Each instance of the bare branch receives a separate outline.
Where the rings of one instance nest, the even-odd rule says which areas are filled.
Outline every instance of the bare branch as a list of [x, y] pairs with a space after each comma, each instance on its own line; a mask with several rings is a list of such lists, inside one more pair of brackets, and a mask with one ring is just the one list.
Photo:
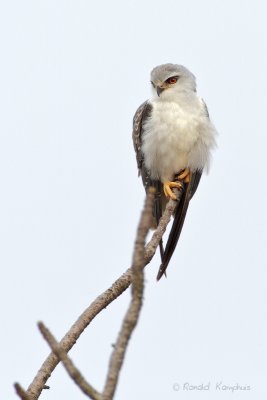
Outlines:
[[99, 400], [103, 397], [88, 383], [82, 375], [80, 371], [76, 368], [74, 364], [65, 351], [56, 340], [52, 334], [45, 325], [41, 322], [39, 322], [38, 325], [40, 331], [47, 342], [51, 348], [53, 352], [63, 364], [69, 375], [74, 381], [81, 390], [89, 397], [94, 400]]
[[19, 383], [15, 383], [14, 386], [17, 394], [20, 398], [22, 400], [32, 400], [32, 397], [23, 389]]
[[[60, 342], [60, 346], [67, 352], [73, 347], [79, 337], [85, 329], [95, 317], [99, 313], [125, 291], [131, 283], [132, 279], [132, 271], [130, 267], [122, 276], [113, 283], [112, 286], [96, 298], [91, 304], [80, 316], [65, 335]], [[169, 200], [161, 220], [150, 241], [145, 248], [145, 266], [150, 262], [154, 255], [157, 247], [165, 231], [175, 209], [181, 198], [181, 191], [179, 191], [177, 195], [177, 201]], [[51, 353], [44, 362], [37, 374], [28, 388], [27, 392], [30, 396], [31, 400], [37, 400], [45, 386], [45, 384], [53, 371], [59, 362], [54, 353]]]
[[133, 331], [137, 323], [142, 305], [144, 285], [145, 245], [145, 240], [151, 225], [154, 194], [154, 190], [151, 189], [147, 195], [145, 204], [138, 227], [133, 257], [132, 272], [132, 295], [131, 302], [122, 324], [110, 361], [105, 387], [103, 393], [103, 400], [112, 400], [118, 383], [119, 374], [122, 366], [128, 344]]

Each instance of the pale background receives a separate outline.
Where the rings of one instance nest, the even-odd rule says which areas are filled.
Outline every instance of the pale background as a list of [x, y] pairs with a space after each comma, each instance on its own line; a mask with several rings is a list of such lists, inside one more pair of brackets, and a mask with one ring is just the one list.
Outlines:
[[[26, 388], [49, 352], [36, 327], [37, 320], [44, 320], [59, 340], [82, 311], [130, 265], [135, 232], [145, 193], [137, 174], [131, 139], [131, 118], [139, 104], [150, 96], [149, 72], [156, 65], [167, 62], [184, 64], [196, 75], [199, 91], [206, 101], [213, 121], [219, 131], [218, 144], [209, 176], [204, 176], [190, 207], [180, 242], [168, 270], [168, 278], [156, 283], [155, 278], [159, 264], [158, 255], [146, 270], [145, 300], [140, 321], [131, 341], [115, 399], [261, 399], [267, 396], [266, 247], [266, 55], [266, 1], [196, 1], [122, 1], [13, 0], [0, 3], [1, 64], [0, 85], [0, 165], [1, 361], [1, 399], [15, 399], [12, 383], [17, 380]], [[101, 390], [104, 381], [109, 355], [129, 300], [128, 292], [99, 315], [82, 336], [70, 355], [92, 385]], [[42, 393], [42, 399], [81, 399], [85, 396], [77, 389], [60, 366], [48, 382], [52, 389]], [[216, 391], [216, 382], [228, 385], [251, 386], [251, 391]], [[210, 384], [210, 391], [185, 391], [182, 386], [187, 382], [193, 385]], [[180, 392], [173, 389], [174, 384], [180, 384]]]

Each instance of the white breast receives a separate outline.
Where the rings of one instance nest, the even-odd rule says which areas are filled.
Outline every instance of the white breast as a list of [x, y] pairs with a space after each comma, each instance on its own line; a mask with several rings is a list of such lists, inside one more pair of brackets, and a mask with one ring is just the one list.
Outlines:
[[163, 182], [173, 179], [174, 174], [187, 167], [193, 171], [197, 169], [201, 170], [209, 163], [210, 149], [215, 145], [214, 135], [215, 129], [207, 116], [203, 101], [196, 96], [193, 100], [182, 103], [161, 101], [151, 101], [152, 109], [152, 114], [144, 124], [142, 151], [144, 155], [145, 165], [150, 172], [152, 179], [159, 179]]

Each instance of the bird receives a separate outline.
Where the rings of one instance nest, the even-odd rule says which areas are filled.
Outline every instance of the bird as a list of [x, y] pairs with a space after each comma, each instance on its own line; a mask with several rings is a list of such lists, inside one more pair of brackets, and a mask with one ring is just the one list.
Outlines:
[[182, 190], [181, 197], [173, 216], [173, 221], [165, 249], [161, 240], [160, 245], [161, 263], [157, 276], [157, 281], [165, 274], [168, 266], [179, 239], [183, 226], [189, 203], [198, 187], [203, 171], [208, 172], [211, 158], [211, 154], [216, 145], [216, 129], [210, 118], [207, 106], [204, 101], [197, 93], [195, 76], [183, 65], [168, 63], [157, 66], [151, 71], [150, 78], [152, 93], [151, 98], [142, 103], [134, 114], [132, 136], [139, 174], [142, 178], [144, 188], [147, 192], [150, 186], [155, 188], [155, 196], [153, 208], [153, 228], [157, 226], [169, 199], [177, 200], [174, 189]]

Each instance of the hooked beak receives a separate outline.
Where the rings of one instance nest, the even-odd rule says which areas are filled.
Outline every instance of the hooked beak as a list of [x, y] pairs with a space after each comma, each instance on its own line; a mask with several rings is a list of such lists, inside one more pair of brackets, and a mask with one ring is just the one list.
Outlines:
[[160, 95], [164, 90], [166, 88], [163, 88], [159, 86], [158, 87], [157, 85], [156, 90], [159, 97]]

